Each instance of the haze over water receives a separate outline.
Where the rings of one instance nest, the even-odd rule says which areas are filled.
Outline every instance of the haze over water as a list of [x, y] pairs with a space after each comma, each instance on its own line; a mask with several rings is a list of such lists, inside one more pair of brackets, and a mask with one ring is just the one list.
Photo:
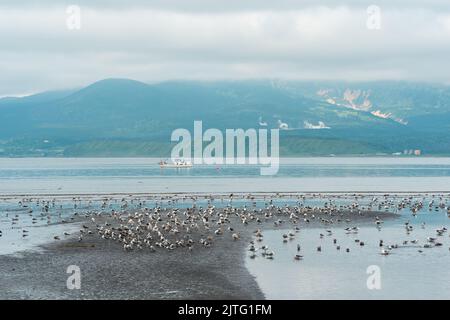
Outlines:
[[260, 176], [260, 167], [247, 165], [197, 165], [190, 169], [160, 169], [157, 158], [34, 158], [0, 159], [0, 194], [76, 194], [99, 193], [129, 193], [200, 192], [330, 192], [351, 192], [376, 191], [380, 192], [437, 191], [447, 191], [450, 185], [450, 158], [356, 158], [331, 158], [294, 158], [282, 159], [278, 174], [274, 176]]

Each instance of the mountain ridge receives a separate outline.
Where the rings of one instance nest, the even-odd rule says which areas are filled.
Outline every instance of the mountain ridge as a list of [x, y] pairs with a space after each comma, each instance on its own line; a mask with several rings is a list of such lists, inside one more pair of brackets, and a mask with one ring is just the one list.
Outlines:
[[[114, 150], [126, 140], [130, 147], [135, 142], [144, 140], [162, 147], [149, 150], [167, 150], [170, 145], [170, 133], [177, 128], [186, 128], [192, 130], [193, 120], [203, 120], [204, 127], [227, 128], [281, 128], [281, 145], [286, 155], [308, 155], [308, 150], [299, 146], [300, 141], [324, 141], [322, 149], [311, 146], [311, 155], [383, 153], [388, 154], [409, 149], [422, 149], [425, 154], [450, 154], [450, 145], [444, 140], [448, 134], [450, 115], [450, 88], [444, 85], [402, 82], [374, 82], [370, 83], [285, 81], [266, 80], [204, 81], [171, 81], [149, 84], [131, 79], [107, 78], [78, 89], [45, 92], [16, 99], [0, 99], [0, 156], [41, 155], [76, 156], [85, 154], [96, 155], [92, 150], [81, 151], [80, 146], [93, 146], [92, 141], [104, 141], [96, 146], [111, 144], [112, 154], [125, 156], [139, 152]], [[342, 145], [342, 151], [328, 142], [335, 138], [337, 145]], [[341, 105], [328, 99], [343, 97]], [[78, 154], [72, 150], [80, 150]]]

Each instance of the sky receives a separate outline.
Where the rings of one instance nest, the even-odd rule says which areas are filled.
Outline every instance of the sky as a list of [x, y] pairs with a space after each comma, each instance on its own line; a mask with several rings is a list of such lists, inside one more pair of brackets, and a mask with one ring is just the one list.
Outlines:
[[450, 0], [385, 0], [373, 1], [351, 0], [347, 1], [315, 0], [131, 0], [80, 0], [62, 1], [40, 0], [0, 0], [0, 96], [25, 95], [47, 90], [81, 87], [105, 78], [127, 78], [148, 82], [182, 79], [204, 80], [253, 79], [345, 80], [349, 81], [402, 80], [436, 82], [450, 84]]

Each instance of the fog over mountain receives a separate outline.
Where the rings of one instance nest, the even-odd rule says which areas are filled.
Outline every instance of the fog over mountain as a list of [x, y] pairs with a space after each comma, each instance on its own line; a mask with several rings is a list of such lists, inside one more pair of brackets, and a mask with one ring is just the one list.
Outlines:
[[191, 128], [194, 120], [202, 120], [205, 127], [228, 128], [281, 128], [281, 155], [388, 154], [417, 150], [429, 155], [450, 154], [448, 137], [450, 66], [450, 2], [446, 0], [379, 1], [370, 4], [354, 0], [341, 1], [253, 0], [139, 0], [121, 1], [92, 0], [66, 1], [2, 0], [0, 7], [0, 156], [38, 155], [51, 156], [98, 156], [163, 155], [170, 151], [170, 133], [178, 127]]
[[[422, 1], [376, 1], [377, 10], [368, 9], [373, 4], [354, 0], [342, 1], [308, 1], [286, 0], [275, 1], [263, 0], [210, 0], [95, 1], [17, 1], [5, 0], [0, 2], [0, 37], [2, 41], [0, 48], [0, 96], [21, 95], [51, 90], [86, 86], [101, 79], [116, 77], [134, 79], [145, 82], [159, 82], [169, 80], [198, 80], [277, 79], [378, 81], [383, 80], [399, 80], [450, 83], [450, 65], [447, 60], [450, 53], [450, 2], [446, 0]], [[68, 6], [78, 5], [80, 28], [70, 29], [66, 23], [74, 13]], [[378, 14], [379, 28], [368, 28], [373, 14]]]

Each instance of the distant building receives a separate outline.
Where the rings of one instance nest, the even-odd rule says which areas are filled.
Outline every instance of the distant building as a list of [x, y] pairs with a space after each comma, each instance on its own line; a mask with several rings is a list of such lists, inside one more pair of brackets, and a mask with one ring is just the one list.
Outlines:
[[405, 155], [408, 155], [421, 156], [422, 152], [420, 149], [407, 149], [403, 151], [404, 156]]

